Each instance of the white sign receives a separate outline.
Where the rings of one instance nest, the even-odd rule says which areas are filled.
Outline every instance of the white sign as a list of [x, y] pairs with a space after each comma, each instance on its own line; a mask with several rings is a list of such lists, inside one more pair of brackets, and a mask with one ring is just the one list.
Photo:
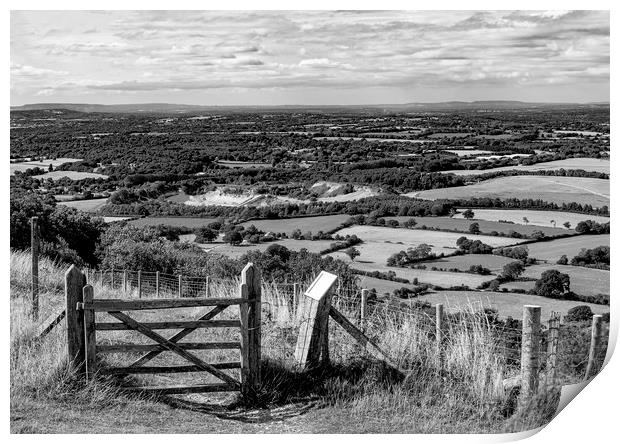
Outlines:
[[319, 275], [315, 279], [304, 293], [306, 297], [307, 296], [315, 300], [319, 300], [327, 293], [337, 280], [339, 278], [335, 275], [325, 271], [321, 271]]

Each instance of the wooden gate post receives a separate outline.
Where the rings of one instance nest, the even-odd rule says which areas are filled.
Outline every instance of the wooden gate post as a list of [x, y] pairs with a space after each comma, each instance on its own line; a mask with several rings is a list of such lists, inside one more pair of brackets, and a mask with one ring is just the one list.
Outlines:
[[319, 366], [322, 353], [322, 363], [326, 363], [328, 359], [326, 355], [328, 340], [328, 321], [331, 304], [331, 299], [338, 276], [322, 271], [313, 282], [303, 296], [301, 323], [295, 353], [295, 360], [298, 366], [303, 369], [311, 369]]
[[552, 312], [549, 322], [549, 326], [547, 348], [547, 361], [546, 366], [547, 368], [546, 383], [554, 386], [556, 385], [557, 371], [557, 360], [559, 337], [560, 318], [558, 313]]
[[240, 298], [247, 300], [247, 303], [243, 303], [239, 306], [241, 329], [241, 371], [242, 393], [247, 396], [251, 396], [258, 389], [261, 379], [261, 333], [260, 329], [261, 325], [261, 274], [257, 267], [252, 263], [248, 263], [241, 272]]
[[32, 316], [35, 321], [38, 320], [39, 314], [39, 265], [38, 267], [39, 255], [38, 220], [38, 216], [33, 216], [31, 219], [31, 280]]
[[522, 333], [521, 379], [521, 388], [520, 401], [524, 406], [529, 400], [538, 390], [539, 373], [540, 335], [541, 306], [525, 305], [523, 310]]
[[360, 318], [360, 326], [363, 330], [365, 324], [367, 303], [369, 291], [368, 289], [362, 289], [361, 292], [361, 297]]
[[138, 298], [141, 298], [142, 296], [142, 289], [141, 274], [141, 270], [138, 270], [137, 280], [138, 294]]
[[180, 273], [178, 276], [178, 297], [181, 298], [182, 296], [182, 276]]
[[96, 365], [96, 339], [95, 316], [95, 312], [93, 308], [87, 307], [92, 304], [94, 297], [94, 293], [92, 285], [86, 285], [83, 289], [83, 305], [84, 339], [85, 361], [85, 372], [87, 380], [93, 380], [97, 370]]
[[79, 373], [83, 373], [85, 358], [84, 335], [84, 320], [82, 314], [77, 308], [79, 303], [83, 302], [83, 288], [86, 284], [85, 276], [76, 265], [72, 265], [65, 273], [66, 324], [67, 326], [67, 348], [68, 356], [73, 366]]
[[599, 349], [602, 337], [602, 331], [601, 327], [602, 317], [601, 315], [594, 315], [592, 319], [591, 335], [591, 339], [588, 362], [584, 380], [588, 380], [596, 370], [596, 356]]

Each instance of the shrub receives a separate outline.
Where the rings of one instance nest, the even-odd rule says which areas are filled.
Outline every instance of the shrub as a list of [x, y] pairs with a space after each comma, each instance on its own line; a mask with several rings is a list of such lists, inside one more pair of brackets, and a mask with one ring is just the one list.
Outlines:
[[564, 318], [565, 322], [578, 322], [590, 320], [592, 319], [593, 313], [590, 307], [585, 305], [580, 305], [582, 306], [577, 306], [572, 308], [568, 310], [567, 314]]

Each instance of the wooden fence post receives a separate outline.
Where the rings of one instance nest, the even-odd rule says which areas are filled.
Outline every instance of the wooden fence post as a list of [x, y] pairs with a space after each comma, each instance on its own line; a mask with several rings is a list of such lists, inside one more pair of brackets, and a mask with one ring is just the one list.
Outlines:
[[210, 279], [209, 275], [207, 275], [205, 281], [205, 297], [210, 297]]
[[127, 284], [128, 276], [127, 271], [125, 268], [123, 271], [123, 287], [125, 295], [126, 295], [127, 291]]
[[156, 271], [156, 297], [159, 297], [160, 289], [160, 272], [158, 271]]
[[95, 317], [95, 313], [93, 309], [86, 306], [88, 304], [92, 304], [94, 297], [94, 293], [92, 285], [86, 285], [83, 289], [83, 303], [85, 307], [83, 310], [84, 334], [85, 366], [85, 371], [87, 380], [93, 380], [97, 370], [96, 365], [96, 340]]
[[38, 321], [39, 313], [39, 268], [38, 264], [39, 258], [39, 238], [38, 217], [34, 215], [31, 219], [31, 290], [32, 306], [31, 310], [33, 319]]
[[444, 308], [443, 304], [436, 304], [436, 341], [437, 353], [439, 368], [443, 367], [442, 345], [443, 339], [443, 330], [444, 312]]
[[84, 336], [84, 322], [82, 313], [77, 310], [77, 304], [83, 302], [83, 288], [86, 284], [86, 280], [84, 275], [76, 265], [72, 265], [65, 273], [66, 324], [67, 328], [67, 350], [69, 358], [73, 365], [79, 372], [83, 372], [85, 359]]
[[361, 296], [360, 317], [360, 326], [363, 330], [365, 324], [366, 318], [366, 313], [367, 303], [369, 291], [368, 289], [362, 289], [361, 292]]
[[141, 274], [141, 270], [138, 270], [137, 280], [138, 294], [138, 298], [141, 298], [142, 296], [142, 289]]
[[547, 369], [546, 379], [546, 383], [555, 387], [557, 375], [557, 360], [559, 337], [559, 332], [560, 322], [559, 313], [555, 312], [552, 312], [549, 322], [549, 326], [547, 346], [547, 361], [546, 365]]
[[584, 379], [587, 380], [596, 372], [597, 366], [596, 360], [602, 337], [602, 331], [601, 327], [602, 323], [602, 315], [594, 315], [592, 319], [591, 335], [591, 339], [588, 362]]
[[521, 377], [521, 387], [520, 400], [523, 406], [528, 402], [532, 395], [538, 391], [539, 373], [540, 335], [541, 306], [525, 305], [523, 310], [522, 333]]
[[182, 276], [180, 273], [178, 276], [178, 297], [181, 298], [182, 296]]
[[331, 304], [331, 300], [335, 285], [338, 279], [337, 275], [322, 271], [313, 282], [304, 294], [304, 300], [302, 306], [302, 319], [295, 351], [295, 358], [296, 362], [301, 368], [310, 369], [318, 366], [321, 355], [323, 351], [322, 363], [326, 363], [329, 357], [324, 355], [328, 348], [328, 320]]
[[261, 275], [259, 270], [252, 263], [248, 263], [241, 272], [240, 298], [247, 300], [249, 302], [240, 304], [239, 308], [241, 328], [241, 370], [242, 392], [245, 395], [252, 395], [259, 386], [261, 379], [260, 369], [261, 361], [261, 282]]
[[299, 283], [293, 283], [293, 295], [292, 304], [293, 312], [297, 313], [297, 309], [299, 301]]

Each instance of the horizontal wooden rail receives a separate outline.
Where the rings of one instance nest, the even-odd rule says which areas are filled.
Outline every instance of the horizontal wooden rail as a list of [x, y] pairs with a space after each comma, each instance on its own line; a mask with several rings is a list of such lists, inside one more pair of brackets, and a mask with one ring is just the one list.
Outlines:
[[95, 300], [90, 304], [83, 304], [81, 308], [86, 309], [91, 309], [97, 312], [160, 309], [201, 307], [208, 306], [225, 306], [245, 304], [251, 302], [245, 299], [237, 298], [189, 298], [185, 299], [144, 299], [132, 300], [110, 299], [101, 299]]
[[[96, 350], [102, 353], [133, 352], [139, 352], [166, 351], [166, 348], [158, 344], [113, 344], [111, 345], [97, 345]], [[176, 343], [179, 347], [185, 350], [203, 350], [226, 349], [240, 349], [242, 345], [238, 342], [218, 342], [210, 343]]]
[[[195, 321], [179, 321], [157, 322], [145, 322], [141, 324], [150, 329], [157, 329], [206, 328], [231, 327], [240, 327], [240, 322], [237, 320], [214, 320], [204, 321], [199, 320]], [[109, 322], [101, 322], [95, 324], [96, 330], [131, 330], [132, 328], [123, 323]]]
[[[103, 368], [99, 370], [99, 374], [106, 375], [142, 374], [153, 374], [174, 373], [197, 372], [203, 371], [204, 370], [195, 365], [185, 365], [183, 366], [171, 366], [167, 367], [155, 366], [127, 367], [115, 367]], [[222, 363], [214, 363], [210, 364], [215, 368], [220, 369], [236, 369], [240, 368], [241, 364], [240, 362], [224, 362]]]
[[123, 389], [127, 391], [152, 393], [164, 395], [165, 394], [186, 394], [193, 393], [216, 392], [237, 391], [239, 387], [224, 383], [214, 383], [210, 384], [206, 384], [190, 386], [150, 387], [124, 387]]

